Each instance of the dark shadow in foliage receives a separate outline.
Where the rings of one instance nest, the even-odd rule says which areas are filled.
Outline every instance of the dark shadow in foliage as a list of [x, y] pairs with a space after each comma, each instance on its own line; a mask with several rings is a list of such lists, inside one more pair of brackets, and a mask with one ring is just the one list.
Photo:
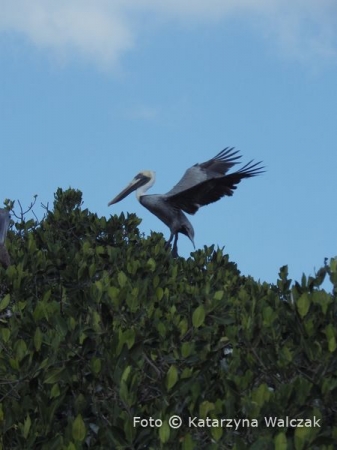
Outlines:
[[[82, 209], [82, 197], [79, 191], [58, 189], [52, 211], [47, 208], [43, 221], [21, 223], [20, 233], [9, 232], [8, 246], [15, 263], [6, 269], [0, 268], [1, 351], [0, 362], [0, 413], [2, 432], [1, 443], [4, 449], [159, 449], [272, 449], [284, 448], [333, 450], [337, 436], [336, 295], [320, 289], [325, 273], [337, 289], [337, 260], [333, 259], [322, 267], [315, 277], [304, 278], [292, 287], [284, 266], [275, 285], [257, 282], [241, 275], [235, 264], [221, 250], [211, 247], [196, 251], [187, 259], [171, 257], [160, 234], [153, 233], [147, 238], [141, 237], [137, 228], [140, 221], [135, 215], [105, 218]], [[318, 419], [321, 427], [265, 427], [264, 417], [287, 417], [294, 419]], [[216, 421], [222, 419], [246, 419], [239, 426], [205, 427], [188, 426], [189, 417]], [[133, 426], [133, 417], [161, 419], [161, 428]], [[171, 415], [180, 415], [184, 424], [178, 429], [169, 428], [168, 421]]]

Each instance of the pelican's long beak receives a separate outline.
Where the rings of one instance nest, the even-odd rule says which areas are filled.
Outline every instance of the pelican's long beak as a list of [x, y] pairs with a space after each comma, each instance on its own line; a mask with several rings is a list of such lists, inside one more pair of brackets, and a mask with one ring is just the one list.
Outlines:
[[122, 200], [132, 192], [134, 191], [145, 184], [149, 181], [149, 177], [145, 176], [145, 175], [141, 173], [137, 175], [136, 175], [126, 188], [121, 191], [115, 198], [108, 203], [108, 207], [109, 206], [118, 202]]

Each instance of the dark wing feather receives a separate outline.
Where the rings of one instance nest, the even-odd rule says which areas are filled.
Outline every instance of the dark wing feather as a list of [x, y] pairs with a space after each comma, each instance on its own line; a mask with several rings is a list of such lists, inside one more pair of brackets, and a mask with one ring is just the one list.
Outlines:
[[218, 177], [222, 177], [230, 168], [234, 166], [241, 157], [240, 155], [236, 156], [239, 151], [232, 151], [235, 149], [227, 147], [211, 159], [203, 163], [196, 164], [187, 170], [181, 179], [166, 195], [171, 196], [187, 190], [205, 181]]
[[211, 172], [216, 172], [222, 176], [227, 173], [228, 170], [239, 162], [236, 161], [242, 157], [240, 155], [236, 156], [239, 151], [233, 151], [234, 147], [231, 148], [227, 147], [216, 155], [215, 157], [205, 162], [200, 164], [195, 164], [198, 165], [204, 170]]
[[200, 207], [217, 201], [224, 196], [232, 196], [235, 189], [242, 179], [247, 178], [251, 178], [264, 172], [264, 167], [260, 166], [261, 162], [254, 163], [250, 161], [238, 171], [230, 174], [209, 179], [198, 184], [184, 191], [168, 197], [167, 199], [173, 206], [190, 214], [194, 214]]

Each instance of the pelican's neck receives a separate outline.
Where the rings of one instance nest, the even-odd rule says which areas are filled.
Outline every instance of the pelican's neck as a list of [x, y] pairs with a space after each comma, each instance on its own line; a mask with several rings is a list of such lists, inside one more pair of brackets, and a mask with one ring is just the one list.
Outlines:
[[148, 189], [152, 187], [155, 182], [155, 172], [151, 171], [143, 171], [142, 173], [150, 178], [148, 182], [141, 186], [136, 190], [136, 196], [138, 201], [140, 201], [140, 197], [145, 194], [145, 193]]

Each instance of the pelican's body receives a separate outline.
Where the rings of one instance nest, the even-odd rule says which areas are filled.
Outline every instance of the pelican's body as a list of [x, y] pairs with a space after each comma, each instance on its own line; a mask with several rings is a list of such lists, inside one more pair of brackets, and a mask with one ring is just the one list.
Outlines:
[[170, 204], [166, 195], [161, 195], [157, 194], [155, 195], [143, 195], [139, 197], [140, 203], [156, 216], [164, 223], [168, 226], [171, 232], [170, 238], [168, 242], [168, 246], [175, 235], [175, 239], [173, 249], [173, 255], [177, 257], [177, 247], [178, 233], [184, 234], [189, 237], [194, 246], [194, 230], [192, 225], [184, 213]]
[[166, 194], [145, 195], [145, 192], [155, 183], [155, 173], [151, 171], [140, 172], [122, 192], [109, 202], [109, 206], [120, 201], [135, 190], [138, 201], [169, 227], [171, 233], [167, 246], [175, 237], [172, 252], [177, 257], [177, 247], [178, 233], [185, 234], [194, 243], [194, 228], [184, 213], [194, 214], [200, 207], [216, 201], [225, 196], [231, 196], [237, 185], [243, 178], [249, 178], [264, 172], [259, 164], [250, 162], [236, 172], [230, 174], [226, 174], [231, 167], [236, 164], [240, 156], [235, 156], [238, 152], [231, 148], [226, 148], [210, 160], [200, 164], [196, 164], [187, 170], [181, 180]]

